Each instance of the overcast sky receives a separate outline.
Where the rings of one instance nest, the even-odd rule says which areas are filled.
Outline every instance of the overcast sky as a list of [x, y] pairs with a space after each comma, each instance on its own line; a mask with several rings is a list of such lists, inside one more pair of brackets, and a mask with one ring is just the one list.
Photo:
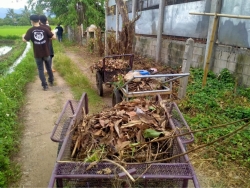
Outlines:
[[25, 5], [27, 5], [26, 2], [27, 4], [27, 0], [0, 0], [0, 8], [6, 8], [17, 9], [24, 8]]

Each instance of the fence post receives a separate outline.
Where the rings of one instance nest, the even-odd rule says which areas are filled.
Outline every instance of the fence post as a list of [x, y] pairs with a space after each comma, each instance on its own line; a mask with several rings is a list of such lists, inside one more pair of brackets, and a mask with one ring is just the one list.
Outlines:
[[161, 54], [162, 42], [162, 34], [163, 30], [164, 16], [165, 4], [165, 0], [160, 0], [159, 5], [159, 16], [158, 20], [157, 35], [156, 53], [156, 62], [160, 62], [161, 58]]
[[[189, 38], [186, 42], [184, 55], [183, 56], [182, 73], [189, 73], [190, 67], [192, 60], [193, 56], [194, 44], [194, 40], [191, 38]], [[182, 99], [183, 98], [184, 98], [186, 94], [186, 90], [188, 82], [188, 77], [184, 77], [180, 79], [180, 85], [178, 91], [178, 98]]]
[[107, 47], [108, 49], [107, 43], [108, 27], [107, 29], [108, 25], [108, 20], [107, 22], [108, 18], [107, 20], [108, 12], [108, 1], [105, 1], [105, 52], [104, 53], [106, 57], [108, 53], [107, 49], [108, 51]]

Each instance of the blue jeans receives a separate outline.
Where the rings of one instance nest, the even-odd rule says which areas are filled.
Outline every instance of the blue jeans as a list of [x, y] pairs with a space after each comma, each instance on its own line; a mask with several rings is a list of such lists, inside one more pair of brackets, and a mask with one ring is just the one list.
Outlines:
[[49, 76], [48, 81], [51, 83], [53, 83], [54, 79], [53, 74], [51, 67], [51, 60], [50, 56], [46, 57], [40, 58], [35, 58], [35, 60], [37, 65], [40, 81], [41, 79], [41, 84], [43, 87], [48, 85], [46, 81], [46, 79], [44, 73], [44, 68], [43, 63], [45, 63], [45, 66], [47, 70], [47, 72]]
[[57, 34], [58, 40], [60, 43], [62, 40], [62, 35], [60, 33], [58, 36]]

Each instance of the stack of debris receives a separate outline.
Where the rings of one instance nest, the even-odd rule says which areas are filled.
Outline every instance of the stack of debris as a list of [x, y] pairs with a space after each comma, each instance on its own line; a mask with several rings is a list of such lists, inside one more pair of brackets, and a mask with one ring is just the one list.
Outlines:
[[172, 139], [171, 135], [175, 135], [175, 131], [169, 129], [168, 124], [168, 119], [166, 116], [166, 101], [157, 102], [144, 99], [135, 99], [128, 102], [123, 101], [112, 108], [93, 115], [86, 115], [80, 123], [74, 126], [72, 141], [73, 142], [71, 150], [73, 159], [74, 158], [81, 161], [88, 162], [100, 161], [103, 159], [107, 159], [119, 162], [138, 162], [136, 163], [147, 162], [167, 158], [171, 152]]

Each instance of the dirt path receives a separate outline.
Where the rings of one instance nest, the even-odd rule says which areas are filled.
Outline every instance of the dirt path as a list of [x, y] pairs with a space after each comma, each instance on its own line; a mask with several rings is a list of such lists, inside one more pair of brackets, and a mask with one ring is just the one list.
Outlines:
[[[82, 72], [90, 81], [95, 89], [97, 89], [96, 84], [96, 74], [91, 72], [90, 67], [92, 63], [96, 62], [101, 58], [96, 55], [91, 54], [87, 52], [86, 48], [82, 47], [81, 46], [81, 51], [77, 52], [68, 47], [68, 49], [65, 53], [79, 68]], [[106, 86], [104, 83], [103, 86], [103, 98], [102, 96], [103, 101], [107, 106], [111, 106], [112, 104], [112, 99], [111, 101], [112, 93], [112, 87]]]
[[43, 91], [38, 76], [34, 82], [28, 84], [27, 91], [27, 100], [23, 113], [25, 116], [25, 128], [24, 133], [21, 144], [21, 149], [17, 161], [22, 165], [22, 169], [23, 175], [19, 184], [19, 187], [47, 187], [51, 174], [53, 168], [55, 163], [57, 151], [57, 144], [50, 140], [50, 135], [53, 128], [54, 124], [58, 117], [61, 111], [63, 106], [68, 99], [73, 99], [70, 89], [65, 83], [65, 81], [55, 72], [55, 86], [49, 87], [49, 91]]
[[[23, 110], [25, 128], [20, 151], [16, 160], [22, 165], [22, 176], [21, 180], [18, 184], [18, 187], [47, 187], [49, 182], [52, 171], [56, 160], [58, 144], [51, 141], [50, 139], [50, 135], [53, 129], [55, 123], [66, 101], [74, 98], [69, 88], [61, 76], [56, 72], [54, 73], [55, 79], [55, 84], [53, 87], [49, 87], [49, 91], [43, 91], [38, 76], [37, 76], [35, 81], [28, 84], [27, 91], [27, 100]], [[66, 55], [76, 64], [86, 77], [88, 77], [92, 83], [95, 83], [95, 74], [91, 72], [89, 68], [90, 64], [88, 63], [100, 59], [97, 57], [93, 59], [86, 53], [84, 61], [82, 58], [82, 54], [72, 51], [68, 48]], [[107, 106], [111, 106], [111, 99], [112, 89], [104, 86], [104, 94], [103, 101]], [[92, 86], [96, 88], [95, 84]]]

